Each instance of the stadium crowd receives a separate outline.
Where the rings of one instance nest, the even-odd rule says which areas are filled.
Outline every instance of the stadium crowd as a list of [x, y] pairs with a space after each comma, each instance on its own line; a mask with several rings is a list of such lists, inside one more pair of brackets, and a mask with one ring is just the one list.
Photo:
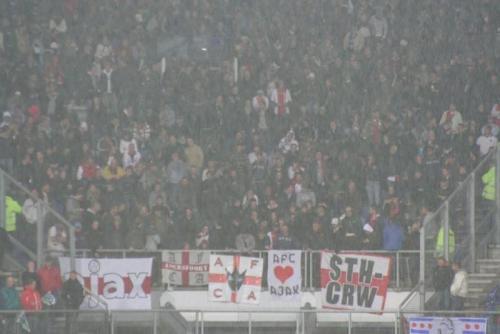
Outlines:
[[48, 249], [55, 254], [67, 248], [68, 232], [37, 203], [38, 198], [50, 204], [77, 228], [77, 247], [92, 249], [230, 249], [253, 243], [256, 249], [417, 249], [419, 229], [430, 213], [496, 144], [499, 130], [500, 3], [492, 0], [458, 1], [278, 0], [274, 1], [140, 0], [27, 0], [2, 2], [0, 10], [0, 106], [3, 111], [0, 129], [0, 164], [33, 192], [30, 198], [13, 191], [7, 195], [7, 231], [30, 245], [38, 219], [46, 219]]

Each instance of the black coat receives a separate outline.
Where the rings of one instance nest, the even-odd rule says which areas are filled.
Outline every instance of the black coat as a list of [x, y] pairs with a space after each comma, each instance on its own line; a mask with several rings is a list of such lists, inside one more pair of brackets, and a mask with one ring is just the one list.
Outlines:
[[64, 304], [67, 308], [74, 309], [78, 309], [83, 301], [84, 297], [84, 291], [83, 287], [80, 282], [76, 279], [72, 280], [73, 279], [69, 279], [64, 282], [62, 289], [61, 297], [64, 302]]
[[450, 266], [446, 265], [447, 266], [436, 266], [433, 272], [433, 284], [435, 289], [438, 290], [444, 290], [449, 289], [451, 285], [453, 280], [454, 274]]

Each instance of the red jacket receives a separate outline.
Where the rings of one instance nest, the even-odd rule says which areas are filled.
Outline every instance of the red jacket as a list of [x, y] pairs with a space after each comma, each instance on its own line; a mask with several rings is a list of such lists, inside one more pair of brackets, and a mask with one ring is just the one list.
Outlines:
[[61, 274], [59, 268], [55, 266], [49, 266], [45, 265], [39, 269], [37, 273], [40, 279], [40, 286], [41, 284], [40, 290], [42, 294], [49, 292], [55, 292], [61, 289], [62, 285]]
[[21, 303], [24, 310], [29, 311], [38, 311], [42, 310], [42, 304], [40, 295], [38, 291], [29, 286], [26, 286], [22, 292], [20, 298]]

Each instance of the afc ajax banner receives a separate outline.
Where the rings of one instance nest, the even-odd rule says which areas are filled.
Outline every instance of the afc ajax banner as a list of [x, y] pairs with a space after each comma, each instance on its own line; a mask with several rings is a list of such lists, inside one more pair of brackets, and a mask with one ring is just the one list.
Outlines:
[[391, 258], [383, 256], [361, 254], [322, 252], [321, 261], [321, 274], [322, 304], [324, 308], [328, 308], [346, 310], [356, 310], [367, 311], [373, 313], [382, 313], [384, 309], [388, 285], [390, 280]]
[[410, 334], [487, 334], [487, 318], [457, 318], [435, 317], [413, 317], [408, 319], [409, 331]]
[[268, 256], [268, 267], [267, 274], [269, 293], [272, 298], [290, 301], [301, 301], [301, 251], [269, 251]]
[[260, 299], [263, 265], [263, 259], [236, 255], [210, 255], [209, 282], [208, 297], [209, 301], [254, 304], [259, 304]]
[[209, 252], [207, 251], [184, 250], [175, 252], [171, 251], [163, 251], [162, 256], [162, 277], [163, 283], [185, 287], [194, 286], [203, 286], [208, 284], [209, 256]]
[[[75, 270], [78, 274], [78, 278], [84, 287], [89, 290], [95, 295], [99, 296], [107, 303], [110, 310], [130, 309], [139, 310], [151, 309], [151, 285], [152, 258], [99, 259], [83, 258], [77, 258], [75, 261]], [[60, 269], [64, 279], [68, 278], [70, 270], [70, 258], [64, 257], [59, 258]], [[84, 301], [81, 306], [82, 309], [97, 309], [103, 307], [93, 298], [86, 296]]]

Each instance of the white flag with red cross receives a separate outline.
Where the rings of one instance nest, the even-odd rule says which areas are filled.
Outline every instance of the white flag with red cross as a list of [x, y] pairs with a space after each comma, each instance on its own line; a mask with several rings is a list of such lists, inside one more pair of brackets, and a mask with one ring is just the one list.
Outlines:
[[238, 303], [259, 304], [260, 300], [263, 266], [263, 258], [245, 257], [237, 255], [211, 255], [210, 257], [208, 297], [209, 301]]
[[182, 251], [163, 251], [162, 256], [162, 271], [163, 283], [185, 287], [194, 286], [202, 286], [208, 284], [209, 251], [184, 250]]

